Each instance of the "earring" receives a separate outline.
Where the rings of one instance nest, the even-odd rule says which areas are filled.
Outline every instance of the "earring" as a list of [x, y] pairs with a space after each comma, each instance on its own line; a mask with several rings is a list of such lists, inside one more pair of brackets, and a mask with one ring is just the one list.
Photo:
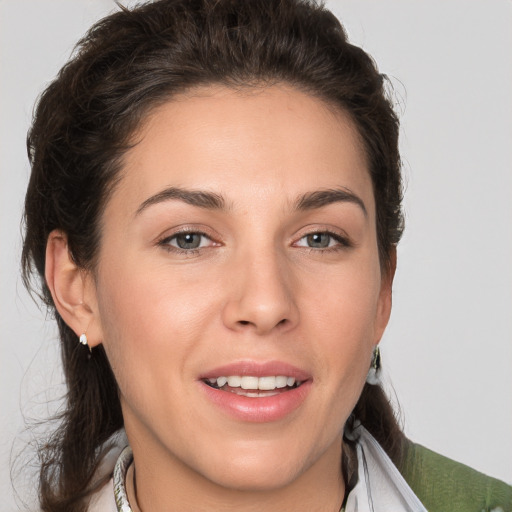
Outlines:
[[92, 352], [92, 350], [90, 346], [88, 344], [88, 340], [85, 332], [81, 334], [79, 338], [79, 342], [83, 345], [88, 347], [89, 348], [89, 352]]
[[381, 381], [380, 377], [381, 369], [381, 358], [379, 346], [377, 345], [374, 349], [370, 368], [367, 375], [366, 382], [372, 385], [378, 385]]

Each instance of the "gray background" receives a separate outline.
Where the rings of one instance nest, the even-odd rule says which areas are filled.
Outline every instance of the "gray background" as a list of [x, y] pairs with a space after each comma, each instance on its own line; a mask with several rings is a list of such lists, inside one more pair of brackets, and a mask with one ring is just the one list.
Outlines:
[[[381, 70], [392, 78], [402, 121], [402, 149], [407, 190], [405, 204], [408, 226], [400, 248], [392, 318], [382, 346], [388, 388], [395, 391], [402, 409], [406, 433], [416, 441], [512, 484], [512, 175], [510, 165], [512, 161], [512, 1], [430, 0], [412, 2], [408, 0], [333, 0], [327, 3], [344, 23], [352, 40], [372, 53]], [[93, 21], [116, 8], [111, 0], [0, 0], [0, 410], [0, 493], [3, 510], [16, 510], [10, 486], [9, 466], [15, 461], [15, 479], [21, 496], [28, 500], [32, 488], [28, 478], [35, 460], [28, 443], [34, 435], [25, 429], [24, 421], [43, 420], [48, 412], [56, 411], [62, 390], [54, 327], [27, 295], [19, 278], [20, 214], [29, 171], [25, 155], [24, 140], [35, 98], [69, 56], [74, 43]]]

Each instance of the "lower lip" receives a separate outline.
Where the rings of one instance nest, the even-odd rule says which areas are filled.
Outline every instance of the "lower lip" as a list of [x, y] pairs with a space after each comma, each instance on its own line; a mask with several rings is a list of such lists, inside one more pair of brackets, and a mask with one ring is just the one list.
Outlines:
[[207, 397], [217, 406], [227, 414], [239, 420], [248, 422], [261, 423], [281, 420], [294, 411], [304, 402], [311, 388], [311, 381], [305, 381], [298, 387], [272, 396], [260, 397], [245, 397], [228, 391], [224, 391], [212, 387], [201, 381], [200, 383]]

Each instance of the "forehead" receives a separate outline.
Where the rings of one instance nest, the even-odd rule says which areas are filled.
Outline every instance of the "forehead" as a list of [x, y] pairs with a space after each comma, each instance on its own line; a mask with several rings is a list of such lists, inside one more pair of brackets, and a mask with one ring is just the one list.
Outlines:
[[281, 86], [235, 90], [219, 86], [198, 88], [173, 98], [150, 113], [135, 135], [135, 144], [124, 156], [121, 182], [113, 196], [121, 195], [123, 204], [136, 203], [166, 187], [174, 186], [218, 192], [235, 203], [248, 200], [249, 196], [262, 200], [276, 193], [285, 200], [315, 189], [344, 187], [361, 196], [365, 202], [373, 203], [373, 195], [364, 148], [354, 124], [346, 113], [310, 95], [288, 86]]

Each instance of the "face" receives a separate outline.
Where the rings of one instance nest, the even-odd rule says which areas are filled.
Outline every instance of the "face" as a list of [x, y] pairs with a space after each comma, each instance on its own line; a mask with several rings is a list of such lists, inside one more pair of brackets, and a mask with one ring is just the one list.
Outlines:
[[379, 265], [372, 186], [359, 136], [349, 118], [318, 100], [284, 85], [243, 92], [220, 88], [204, 88], [175, 99], [153, 111], [137, 135], [138, 142], [125, 156], [122, 177], [104, 212], [100, 256], [94, 282], [101, 337], [119, 386], [127, 433], [137, 461], [178, 468], [215, 484], [238, 489], [268, 489], [282, 487], [322, 467], [339, 467], [343, 426], [361, 392], [370, 363], [372, 350], [381, 337], [389, 315], [390, 291]]

